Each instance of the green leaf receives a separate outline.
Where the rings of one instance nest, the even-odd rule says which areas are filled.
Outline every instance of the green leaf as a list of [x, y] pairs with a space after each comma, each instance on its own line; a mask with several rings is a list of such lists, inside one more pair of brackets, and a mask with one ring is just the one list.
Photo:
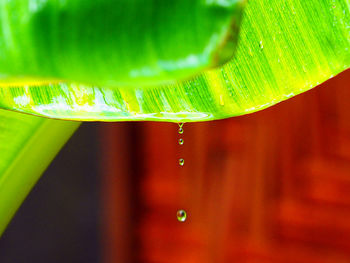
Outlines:
[[100, 0], [12, 0], [10, 1], [0, 1], [0, 71], [4, 82], [22, 82], [40, 83], [52, 81], [76, 82], [112, 86], [124, 84], [133, 85], [162, 82], [168, 80], [189, 77], [206, 68], [216, 66], [228, 61], [233, 54], [243, 7], [245, 0]]
[[50, 162], [80, 124], [79, 122], [74, 122], [53, 120], [2, 110], [0, 110], [0, 150], [1, 154], [0, 163], [0, 236], [10, 220], [26, 196]]
[[139, 87], [133, 89], [124, 87], [114, 88], [89, 87], [76, 84], [54, 84], [43, 87], [16, 87], [0, 89], [0, 107], [49, 117], [85, 120], [106, 120], [110, 121], [127, 120], [148, 120], [186, 122], [219, 119], [249, 113], [268, 107], [311, 88], [350, 67], [350, 0], [263, 0], [250, 0], [246, 8], [245, 16], [242, 23], [237, 52], [232, 61], [220, 69], [207, 72], [189, 81], [180, 82], [165, 86]]

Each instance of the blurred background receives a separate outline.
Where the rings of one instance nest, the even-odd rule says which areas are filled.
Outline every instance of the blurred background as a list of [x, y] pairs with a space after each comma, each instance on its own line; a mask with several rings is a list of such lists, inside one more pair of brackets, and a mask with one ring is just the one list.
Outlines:
[[[77, 263], [173, 263], [177, 262], [220, 263], [232, 262], [247, 263], [350, 263], [350, 72], [349, 70], [310, 91], [261, 112], [225, 120], [201, 123], [188, 123], [183, 126], [184, 134], [178, 135], [178, 124], [144, 122], [132, 123], [84, 123], [59, 154], [30, 194], [0, 240], [0, 263], [72, 262]], [[185, 223], [176, 221], [177, 209], [185, 209], [189, 215]], [[180, 157], [186, 161], [182, 168], [178, 163]], [[184, 145], [177, 144], [179, 137], [184, 139]]]

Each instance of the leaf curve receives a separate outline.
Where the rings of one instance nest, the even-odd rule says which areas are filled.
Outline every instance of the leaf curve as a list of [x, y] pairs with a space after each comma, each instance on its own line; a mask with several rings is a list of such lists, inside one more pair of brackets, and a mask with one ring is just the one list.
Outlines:
[[40, 176], [64, 144], [70, 137], [80, 124], [79, 122], [60, 121], [37, 117], [4, 110], [0, 110], [0, 150], [1, 154], [0, 163], [0, 236], [20, 205]]
[[65, 0], [61, 1], [51, 0], [13, 0], [9, 1], [0, 1], [0, 69], [2, 81], [7, 83], [15, 81], [20, 82], [44, 83], [60, 81], [86, 83], [99, 86], [132, 85], [161, 83], [165, 81], [190, 77], [204, 69], [214, 67], [226, 62], [232, 57], [236, 44], [239, 25], [245, 0], [166, 0]]
[[137, 87], [133, 89], [89, 87], [83, 85], [59, 83], [41, 87], [32, 86], [0, 88], [0, 107], [53, 118], [114, 121], [125, 120], [145, 120], [185, 122], [219, 119], [250, 113], [265, 108], [309, 89], [350, 67], [350, 0], [284, 0], [268, 0], [262, 1], [252, 0], [247, 3], [245, 16], [242, 23], [237, 52], [233, 60], [220, 69], [208, 71], [188, 81], [175, 83], [165, 86]]

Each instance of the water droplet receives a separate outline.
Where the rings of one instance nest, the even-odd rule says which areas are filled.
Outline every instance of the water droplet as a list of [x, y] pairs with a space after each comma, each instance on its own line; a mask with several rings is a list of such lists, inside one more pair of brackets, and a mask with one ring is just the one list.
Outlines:
[[179, 128], [178, 132], [179, 134], [183, 134], [184, 131], [182, 127], [183, 127], [184, 123], [178, 123]]
[[180, 222], [185, 222], [187, 218], [187, 214], [185, 210], [178, 210], [177, 213], [177, 220]]
[[179, 160], [179, 165], [182, 166], [183, 166], [185, 161], [183, 160], [185, 159], [181, 158]]
[[179, 144], [182, 145], [184, 144], [184, 141], [181, 137], [178, 141]]
[[260, 50], [261, 49], [263, 49], [264, 48], [262, 39], [259, 43]]

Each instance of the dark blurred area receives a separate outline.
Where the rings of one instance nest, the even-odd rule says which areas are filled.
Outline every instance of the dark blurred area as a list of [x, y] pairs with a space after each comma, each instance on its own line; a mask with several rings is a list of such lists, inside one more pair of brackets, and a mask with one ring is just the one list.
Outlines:
[[100, 180], [98, 176], [98, 146], [97, 125], [88, 123], [82, 125], [53, 161], [20, 208], [0, 240], [0, 263], [53, 263], [72, 262], [76, 263], [99, 262], [100, 255], [99, 234], [99, 215], [101, 208], [99, 199], [100, 191]]
[[[266, 110], [249, 115], [219, 121], [185, 124], [183, 135], [178, 134], [178, 124], [153, 122], [84, 124], [67, 144], [31, 193], [0, 240], [0, 263], [38, 262], [167, 263], [183, 262], [204, 263], [350, 263], [350, 70], [312, 90]], [[176, 220], [177, 209], [186, 209], [189, 219], [182, 223]], [[182, 168], [178, 162], [179, 158], [185, 158], [185, 164]], [[179, 145], [178, 138], [184, 138], [184, 145]]]

